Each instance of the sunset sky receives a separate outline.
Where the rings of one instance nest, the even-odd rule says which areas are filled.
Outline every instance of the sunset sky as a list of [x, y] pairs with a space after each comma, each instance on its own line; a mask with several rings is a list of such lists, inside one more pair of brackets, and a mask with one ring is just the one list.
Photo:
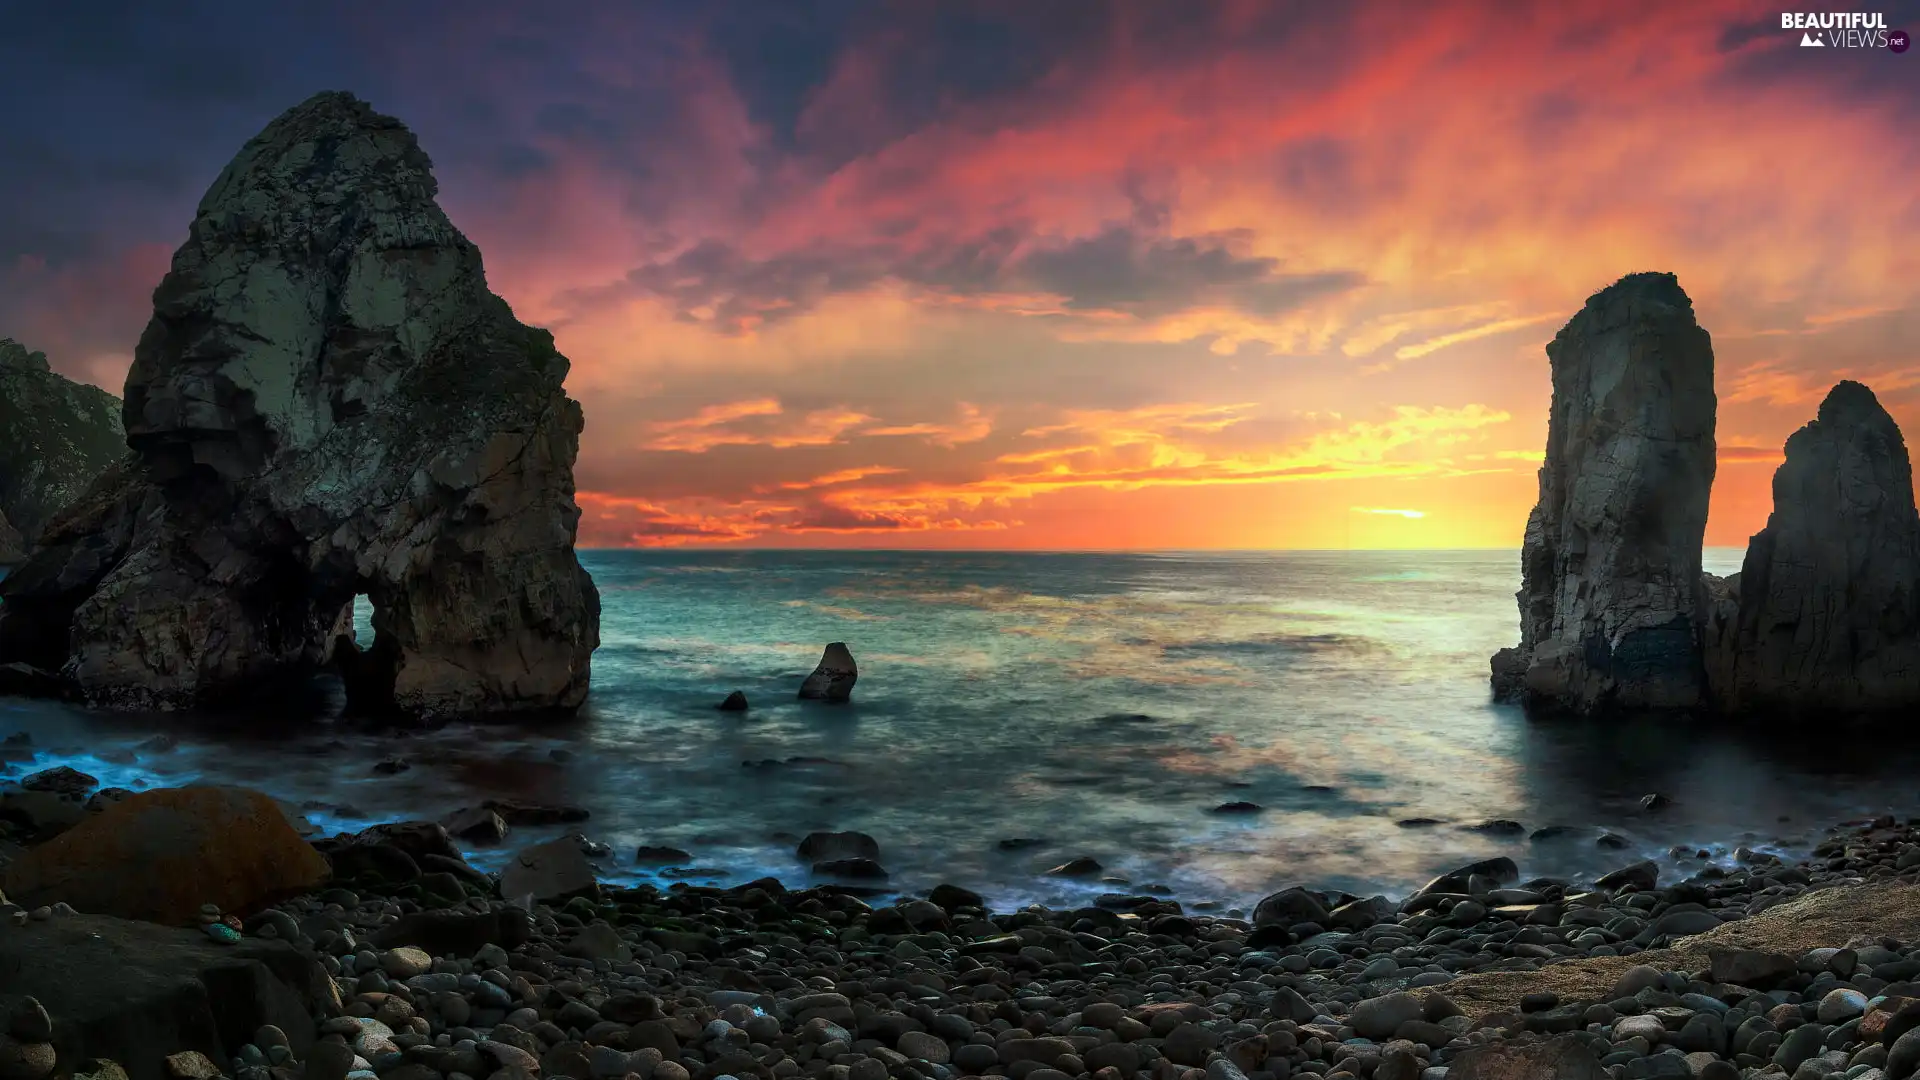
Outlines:
[[[436, 164], [443, 206], [484, 252], [490, 281], [523, 320], [553, 329], [588, 419], [578, 471], [584, 545], [1080, 548], [1516, 547], [1534, 495], [1550, 390], [1543, 346], [1591, 293], [1631, 270], [1676, 271], [1716, 346], [1721, 451], [1708, 543], [1740, 546], [1764, 521], [1779, 446], [1838, 377], [1865, 380], [1910, 431], [1920, 418], [1920, 50], [1802, 48], [1773, 2], [1599, 3], [871, 2], [131, 4], [76, 1], [12, 9], [0, 34], [0, 97], [31, 106], [0, 111], [0, 332], [47, 352], [58, 370], [118, 392], [155, 285], [218, 169], [270, 118], [320, 89], [348, 89], [412, 126]], [[1920, 0], [1880, 6], [1889, 27], [1920, 31]]]

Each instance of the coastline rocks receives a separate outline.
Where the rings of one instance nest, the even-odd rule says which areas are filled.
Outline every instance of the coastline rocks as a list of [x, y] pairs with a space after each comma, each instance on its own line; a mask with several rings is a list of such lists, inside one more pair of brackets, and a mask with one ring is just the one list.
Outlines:
[[442, 824], [450, 835], [479, 844], [494, 844], [502, 842], [510, 831], [511, 827], [501, 815], [485, 807], [469, 807], [456, 811], [443, 820]]
[[[1470, 1049], [1460, 1055], [1445, 1074], [1446, 1080], [1608, 1080], [1609, 1074], [1579, 1036], [1564, 1035], [1545, 1041], [1532, 1043], [1512, 1042]], [[1686, 1073], [1672, 1074], [1683, 1077], [1695, 1075], [1690, 1067]]]
[[44, 353], [29, 350], [11, 338], [0, 338], [0, 566], [19, 561], [27, 554], [48, 522], [127, 452], [119, 400], [105, 391], [52, 373]]
[[1707, 661], [1715, 696], [1723, 709], [1736, 713], [1800, 715], [1811, 712], [1875, 712], [1910, 706], [1920, 698], [1920, 514], [1916, 513], [1909, 455], [1899, 428], [1867, 386], [1843, 380], [1828, 393], [1815, 419], [1790, 437], [1773, 481], [1774, 508], [1764, 529], [1752, 538], [1740, 573], [1716, 584], [1719, 598], [1708, 632]]
[[229, 1061], [227, 1050], [270, 1024], [279, 1030], [292, 1052], [302, 1054], [314, 1043], [316, 1016], [327, 1017], [342, 1011], [338, 991], [318, 961], [287, 942], [248, 939], [232, 945], [217, 945], [198, 932], [81, 913], [0, 929], [0, 974], [9, 993], [32, 996], [51, 1017], [49, 1040], [65, 1066], [73, 1069], [95, 1057], [118, 1062], [128, 1080], [170, 1080], [164, 1055], [197, 1051], [218, 1065]]
[[743, 712], [749, 710], [749, 703], [743, 691], [735, 690], [728, 694], [717, 707], [720, 711]]
[[518, 851], [502, 872], [499, 883], [500, 896], [510, 901], [520, 902], [530, 898], [535, 902], [558, 900], [577, 895], [588, 895], [598, 892], [596, 871], [576, 840], [561, 838]]
[[[419, 718], [573, 709], [585, 697], [599, 620], [598, 594], [572, 551], [579, 516], [572, 475], [583, 415], [562, 388], [568, 365], [546, 332], [523, 326], [487, 287], [480, 254], [439, 209], [429, 160], [407, 128], [345, 93], [321, 93], [280, 116], [246, 145], [209, 189], [155, 299], [127, 379], [124, 412], [129, 456], [50, 522], [33, 557], [0, 584], [0, 659], [61, 670], [94, 706], [160, 709], [224, 705], [338, 661], [356, 709]], [[365, 653], [351, 647], [350, 611], [356, 593], [372, 602], [376, 640]]]
[[848, 701], [857, 679], [857, 669], [854, 659], [845, 643], [835, 642], [827, 645], [816, 669], [804, 680], [798, 694], [799, 699], [839, 703]]
[[16, 857], [0, 875], [0, 887], [17, 902], [31, 907], [63, 901], [85, 912], [173, 925], [194, 924], [204, 904], [213, 903], [221, 910], [245, 915], [284, 898], [314, 889], [329, 879], [328, 862], [298, 835], [277, 803], [261, 793], [239, 788], [190, 787], [154, 790], [130, 795]]
[[1553, 390], [1546, 455], [1539, 474], [1540, 497], [1527, 523], [1522, 559], [1521, 642], [1492, 659], [1494, 693], [1504, 699], [1589, 713], [1614, 708], [1686, 709], [1708, 699], [1700, 647], [1707, 602], [1701, 578], [1701, 550], [1715, 465], [1713, 359], [1709, 335], [1695, 321], [1692, 303], [1671, 274], [1639, 272], [1595, 293], [1548, 346]]

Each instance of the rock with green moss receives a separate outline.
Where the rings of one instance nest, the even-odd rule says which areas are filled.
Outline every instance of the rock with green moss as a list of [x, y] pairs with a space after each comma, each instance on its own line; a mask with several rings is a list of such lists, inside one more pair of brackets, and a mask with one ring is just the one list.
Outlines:
[[44, 353], [30, 350], [10, 338], [0, 338], [0, 565], [18, 561], [57, 512], [76, 500], [102, 472], [127, 453], [119, 400], [103, 390], [67, 379], [51, 370]]

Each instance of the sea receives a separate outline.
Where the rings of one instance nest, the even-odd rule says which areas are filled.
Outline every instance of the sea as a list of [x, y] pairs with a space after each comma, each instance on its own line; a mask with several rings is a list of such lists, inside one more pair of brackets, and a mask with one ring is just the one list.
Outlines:
[[[793, 849], [812, 830], [861, 830], [879, 841], [889, 889], [909, 894], [946, 881], [982, 892], [996, 908], [1085, 903], [1099, 893], [1161, 891], [1206, 910], [1243, 911], [1261, 895], [1293, 885], [1402, 896], [1444, 869], [1496, 855], [1513, 857], [1524, 876], [1586, 876], [1652, 857], [1670, 878], [1712, 862], [1731, 867], [1742, 849], [1800, 856], [1838, 821], [1915, 810], [1918, 751], [1876, 734], [1756, 732], [1650, 719], [1603, 722], [1535, 719], [1489, 700], [1488, 655], [1517, 639], [1517, 551], [1059, 553], [608, 550], [580, 553], [602, 594], [603, 621], [589, 700], [573, 719], [542, 724], [453, 725], [427, 732], [374, 731], [346, 716], [323, 680], [310, 701], [227, 717], [107, 715], [47, 700], [0, 699], [0, 733], [27, 731], [33, 747], [0, 766], [1, 777], [66, 763], [121, 788], [231, 782], [280, 797], [310, 830], [331, 834], [382, 821], [435, 818], [493, 797], [578, 805], [592, 816], [574, 827], [516, 830], [505, 845], [470, 852], [477, 866], [499, 867], [516, 847], [576, 830], [613, 850], [598, 863], [609, 881], [731, 885], [771, 875], [796, 886], [813, 879]], [[847, 642], [860, 668], [850, 704], [798, 701], [797, 688], [828, 642]], [[683, 848], [692, 858], [673, 869], [635, 865], [639, 844]], [[1068, 879], [1047, 871], [1080, 856], [1099, 862], [1100, 878]], [[1710, 572], [1738, 570], [1739, 549], [1709, 549]], [[171, 752], [138, 747], [158, 729], [179, 737]], [[744, 714], [715, 707], [733, 689], [749, 698]], [[1496, 818], [1526, 830], [1502, 836], [1473, 828]], [[1641, 804], [1652, 793], [1672, 801], [1654, 812]]]

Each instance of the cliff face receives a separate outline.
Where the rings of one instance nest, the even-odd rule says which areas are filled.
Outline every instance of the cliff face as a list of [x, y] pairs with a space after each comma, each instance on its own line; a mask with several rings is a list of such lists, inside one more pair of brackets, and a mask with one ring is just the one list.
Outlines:
[[1773, 481], [1774, 508], [1766, 527], [1752, 538], [1740, 573], [1729, 580], [1708, 631], [1707, 658], [1715, 699], [1724, 711], [1741, 714], [1880, 711], [1920, 703], [1920, 514], [1916, 513], [1909, 456], [1899, 428], [1867, 387], [1847, 380], [1835, 386], [1820, 406], [1817, 418], [1790, 437]]
[[[216, 704], [327, 659], [345, 633], [350, 692], [361, 706], [429, 716], [571, 708], [584, 697], [598, 626], [598, 593], [572, 552], [578, 518], [572, 475], [583, 414], [562, 388], [568, 365], [547, 332], [522, 325], [486, 285], [480, 254], [439, 209], [429, 160], [407, 128], [346, 94], [324, 93], [286, 112], [246, 145], [210, 188], [156, 296], [126, 384], [126, 441], [134, 455], [52, 523], [41, 552], [0, 585], [0, 658], [60, 667], [93, 704], [142, 708]], [[352, 653], [348, 620], [356, 592], [373, 602], [376, 641], [368, 655]]]
[[17, 560], [57, 512], [80, 495], [104, 471], [127, 453], [118, 399], [97, 388], [70, 380], [51, 371], [46, 356], [7, 338], [0, 338], [0, 518], [18, 535], [18, 550], [8, 558], [6, 530], [0, 527], [0, 564]]
[[1695, 321], [1692, 305], [1672, 274], [1641, 273], [1626, 277], [1591, 297], [1548, 347], [1553, 391], [1546, 456], [1539, 474], [1540, 498], [1528, 521], [1524, 543], [1520, 646], [1499, 653], [1493, 660], [1495, 693], [1502, 698], [1589, 712], [1611, 708], [1692, 708], [1707, 700], [1700, 646], [1707, 601], [1701, 579], [1701, 550], [1715, 465], [1713, 359], [1709, 336]]
[[0, 515], [0, 567], [9, 566], [25, 558], [28, 544], [21, 533], [10, 524], [2, 512]]

